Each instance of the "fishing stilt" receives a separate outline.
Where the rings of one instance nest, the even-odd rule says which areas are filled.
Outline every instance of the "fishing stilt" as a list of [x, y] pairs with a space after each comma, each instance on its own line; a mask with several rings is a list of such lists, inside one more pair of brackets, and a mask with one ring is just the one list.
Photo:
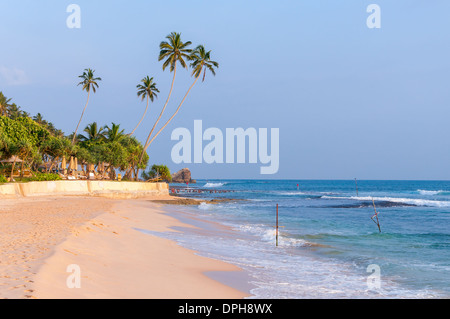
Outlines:
[[[378, 213], [376, 209], [375, 202], [374, 204], [374, 199], [372, 198], [373, 205], [375, 213], [371, 218], [375, 223], [376, 224], [377, 224], [380, 234], [381, 233], [381, 229], [378, 217]], [[374, 218], [375, 216], [376, 220]]]
[[278, 246], [278, 230], [279, 226], [278, 223], [278, 205], [277, 203], [276, 210], [276, 246]]
[[285, 226], [279, 226], [279, 221], [278, 216], [279, 218], [279, 212], [278, 214], [279, 210], [278, 207], [279, 207], [277, 203], [276, 208], [276, 227], [275, 225], [276, 231], [276, 246], [278, 247], [279, 228]]

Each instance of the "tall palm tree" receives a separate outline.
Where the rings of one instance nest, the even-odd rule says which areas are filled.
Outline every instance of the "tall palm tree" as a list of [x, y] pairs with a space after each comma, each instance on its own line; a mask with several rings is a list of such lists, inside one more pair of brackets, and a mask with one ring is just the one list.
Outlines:
[[87, 125], [83, 131], [87, 134], [85, 135], [81, 134], [77, 136], [80, 141], [95, 141], [104, 139], [105, 137], [104, 127], [99, 128], [97, 122], [93, 122], [93, 123]]
[[34, 117], [33, 115], [33, 120], [39, 124], [41, 125], [45, 123], [43, 122], [45, 122], [41, 113], [37, 113]]
[[215, 76], [215, 72], [214, 68], [218, 68], [219, 64], [216, 62], [211, 60], [210, 51], [206, 51], [203, 45], [198, 45], [192, 53], [190, 59], [192, 61], [191, 66], [192, 70], [192, 76], [195, 76], [195, 80], [188, 90], [175, 112], [163, 126], [144, 147], [144, 153], [146, 150], [155, 139], [173, 119], [179, 111], [189, 93], [200, 77], [204, 70], [202, 82], [204, 81], [206, 74], [206, 70], [208, 70]]
[[141, 97], [142, 102], [146, 97], [147, 101], [147, 105], [144, 113], [142, 117], [137, 125], [129, 135], [133, 135], [135, 131], [139, 126], [144, 118], [147, 112], [149, 104], [149, 100], [154, 101], [154, 98], [158, 98], [156, 93], [160, 93], [156, 86], [156, 83], [153, 82], [153, 77], [149, 79], [149, 76], [147, 76], [140, 81], [144, 84], [141, 84], [137, 85], [137, 89], [138, 89], [137, 93], [138, 97]]
[[197, 78], [201, 75], [202, 70], [204, 69], [203, 77], [201, 82], [204, 82], [207, 69], [215, 76], [215, 72], [214, 68], [218, 68], [219, 64], [211, 59], [210, 55], [211, 51], [206, 51], [203, 45], [199, 45], [193, 52], [191, 56], [192, 61], [191, 66], [193, 70], [192, 74]]
[[187, 48], [193, 43], [191, 41], [183, 42], [181, 39], [181, 34], [179, 33], [173, 32], [165, 38], [169, 40], [160, 42], [160, 52], [158, 60], [159, 61], [165, 60], [162, 67], [164, 71], [168, 66], [171, 73], [173, 71], [173, 77], [168, 97], [163, 108], [162, 109], [158, 118], [154, 124], [149, 134], [145, 144], [148, 143], [155, 128], [159, 122], [166, 108], [171, 96], [175, 80], [177, 67], [178, 62], [184, 68], [188, 68], [186, 61], [189, 61], [192, 50]]
[[3, 116], [7, 114], [7, 110], [10, 105], [9, 104], [11, 100], [12, 99], [9, 99], [5, 96], [4, 96], [3, 92], [0, 92], [0, 115]]
[[20, 117], [21, 116], [21, 112], [20, 107], [14, 103], [8, 106], [7, 112], [9, 117], [14, 120]]
[[106, 126], [103, 128], [107, 130], [106, 131], [104, 135], [107, 141], [108, 140], [110, 142], [114, 142], [119, 141], [125, 136], [124, 131], [125, 130], [120, 130], [120, 124], [118, 124], [112, 123], [112, 127]]
[[94, 71], [90, 69], [85, 69], [82, 75], [78, 76], [83, 80], [77, 86], [82, 85], [82, 90], [88, 92], [87, 101], [82, 113], [81, 117], [79, 121], [76, 129], [73, 136], [72, 145], [73, 143], [74, 145], [77, 134], [78, 129], [83, 117], [84, 113], [89, 102], [89, 100], [91, 89], [96, 94], [96, 90], [99, 86], [97, 82], [102, 80], [100, 79], [102, 78], [95, 78], [94, 75]]

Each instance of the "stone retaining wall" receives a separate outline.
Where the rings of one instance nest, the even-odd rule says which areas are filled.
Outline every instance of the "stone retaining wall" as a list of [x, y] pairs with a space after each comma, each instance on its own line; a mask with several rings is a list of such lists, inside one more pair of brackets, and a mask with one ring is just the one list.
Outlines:
[[68, 195], [98, 196], [114, 198], [136, 198], [145, 196], [169, 194], [167, 183], [126, 182], [73, 180], [74, 181], [52, 181], [38, 182], [18, 183], [6, 184], [0, 185], [0, 198], [30, 197], [35, 196]]

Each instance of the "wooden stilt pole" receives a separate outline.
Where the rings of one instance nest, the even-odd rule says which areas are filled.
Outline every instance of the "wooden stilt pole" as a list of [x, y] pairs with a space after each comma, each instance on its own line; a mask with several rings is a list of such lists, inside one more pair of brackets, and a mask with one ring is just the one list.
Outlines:
[[279, 206], [277, 203], [276, 208], [276, 226], [271, 226], [276, 228], [276, 246], [278, 247], [279, 230], [280, 227], [285, 227], [283, 226], [279, 226], [279, 217], [278, 219], [279, 215]]
[[[380, 234], [381, 233], [381, 229], [378, 217], [378, 213], [376, 209], [375, 202], [374, 204], [374, 199], [372, 198], [374, 210], [375, 210], [375, 214], [370, 218], [377, 224]], [[376, 221], [372, 218], [376, 217]]]
[[358, 190], [357, 181], [356, 177], [355, 180], [356, 192], [356, 196], [359, 197]]
[[276, 246], [278, 246], [278, 205], [277, 203], [276, 210]]

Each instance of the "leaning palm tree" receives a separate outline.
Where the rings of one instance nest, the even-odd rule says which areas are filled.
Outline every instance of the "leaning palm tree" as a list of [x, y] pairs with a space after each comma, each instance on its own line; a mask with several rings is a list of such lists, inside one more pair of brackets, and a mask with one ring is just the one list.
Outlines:
[[168, 67], [170, 67], [170, 72], [173, 72], [173, 77], [169, 94], [164, 106], [161, 111], [159, 116], [155, 122], [149, 134], [145, 144], [148, 143], [155, 128], [159, 122], [165, 110], [170, 99], [173, 88], [176, 75], [177, 63], [179, 63], [184, 68], [188, 68], [186, 61], [189, 61], [192, 50], [187, 47], [192, 44], [191, 41], [183, 42], [181, 40], [181, 34], [179, 33], [173, 32], [165, 38], [169, 40], [160, 42], [160, 52], [158, 60], [159, 61], [166, 59], [163, 63], [163, 71]]
[[78, 85], [82, 85], [82, 90], [84, 90], [88, 92], [87, 101], [82, 113], [81, 117], [79, 121], [76, 129], [73, 136], [72, 145], [73, 143], [74, 145], [77, 134], [78, 129], [83, 117], [84, 113], [89, 102], [89, 99], [91, 90], [91, 88], [94, 93], [96, 93], [96, 88], [98, 88], [99, 87], [97, 82], [102, 80], [100, 79], [102, 78], [95, 78], [94, 75], [94, 71], [90, 69], [85, 69], [83, 73], [79, 78], [83, 79], [82, 80]]
[[206, 74], [206, 70], [208, 70], [214, 75], [216, 74], [214, 68], [218, 68], [219, 64], [211, 59], [210, 55], [211, 51], [206, 51], [203, 45], [198, 45], [192, 53], [190, 58], [193, 62], [191, 64], [192, 72], [192, 76], [195, 76], [195, 80], [188, 90], [178, 107], [174, 113], [169, 119], [161, 128], [144, 147], [143, 154], [149, 146], [164, 129], [172, 120], [176, 115], [179, 111], [189, 93], [200, 77], [203, 70], [203, 77], [202, 82], [204, 81]]
[[156, 83], [153, 82], [153, 77], [149, 79], [149, 76], [147, 76], [140, 81], [144, 84], [141, 84], [137, 85], [138, 92], [137, 93], [138, 97], [141, 97], [142, 102], [145, 98], [147, 99], [147, 103], [145, 111], [142, 117], [137, 125], [129, 135], [133, 135], [136, 129], [139, 127], [147, 112], [149, 104], [149, 100], [154, 101], [154, 98], [158, 98], [156, 93], [160, 93], [156, 86]]

